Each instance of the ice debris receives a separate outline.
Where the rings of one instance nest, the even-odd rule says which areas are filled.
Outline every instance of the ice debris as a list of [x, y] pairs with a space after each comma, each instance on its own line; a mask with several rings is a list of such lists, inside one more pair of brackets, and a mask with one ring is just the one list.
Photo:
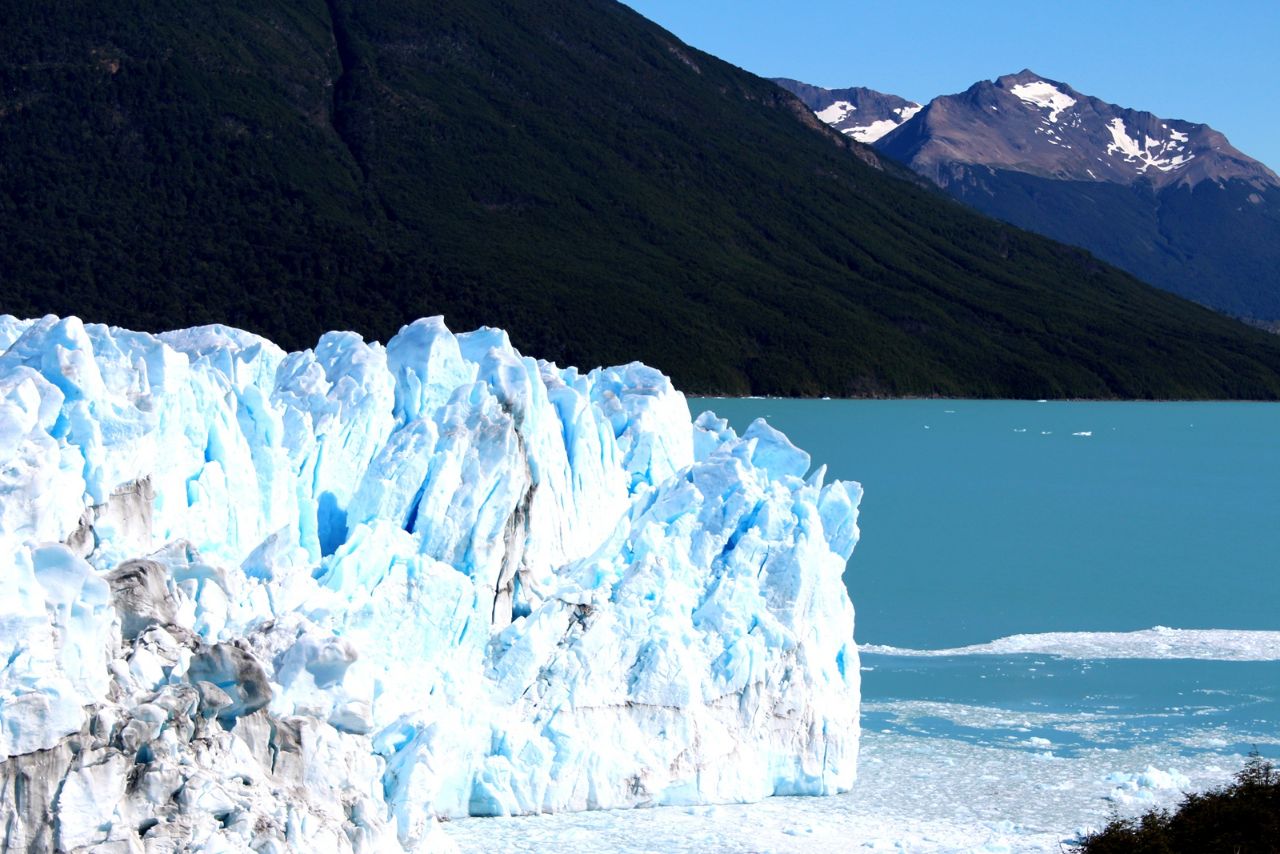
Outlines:
[[343, 331], [324, 335], [314, 349], [290, 354], [247, 332], [214, 326], [151, 335], [52, 317], [32, 321], [0, 316], [0, 820], [7, 849], [389, 851], [449, 847], [439, 817], [747, 800], [848, 790], [854, 781], [858, 734], [859, 669], [851, 606], [840, 577], [857, 539], [858, 484], [832, 482], [779, 432], [758, 421], [741, 436], [708, 412], [691, 423], [686, 400], [661, 373], [637, 363], [584, 373], [521, 356], [499, 329], [453, 335], [438, 317], [409, 324], [384, 347]]
[[1149, 765], [1145, 771], [1135, 773], [1113, 772], [1106, 777], [1106, 781], [1114, 786], [1106, 797], [1113, 802], [1125, 804], [1155, 802], [1158, 792], [1165, 790], [1185, 791], [1191, 787], [1190, 779], [1172, 767], [1167, 771]]

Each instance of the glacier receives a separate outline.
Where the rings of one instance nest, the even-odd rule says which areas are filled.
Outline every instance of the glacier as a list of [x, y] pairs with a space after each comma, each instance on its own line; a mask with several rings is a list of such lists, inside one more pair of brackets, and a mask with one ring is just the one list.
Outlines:
[[439, 317], [410, 323], [384, 346], [349, 332], [326, 333], [311, 350], [287, 353], [262, 337], [219, 325], [151, 335], [54, 316], [29, 321], [0, 316], [0, 830], [5, 850], [119, 851], [448, 851], [447, 818], [626, 807], [744, 802], [777, 795], [847, 792], [856, 778], [860, 669], [843, 572], [858, 538], [859, 484], [835, 480], [762, 419], [739, 435], [711, 412], [692, 419], [685, 397], [660, 372], [638, 363], [583, 372], [520, 355], [501, 329], [452, 334]]

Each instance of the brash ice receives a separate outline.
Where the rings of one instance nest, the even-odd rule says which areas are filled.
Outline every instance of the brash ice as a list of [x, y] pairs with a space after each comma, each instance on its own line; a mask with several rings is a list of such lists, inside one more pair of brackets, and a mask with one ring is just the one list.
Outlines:
[[423, 850], [449, 846], [437, 817], [751, 800], [775, 794], [827, 794], [853, 785], [858, 738], [859, 674], [851, 604], [840, 577], [857, 539], [858, 484], [825, 481], [806, 454], [760, 420], [740, 436], [708, 412], [691, 422], [685, 399], [661, 373], [637, 363], [585, 373], [520, 356], [500, 329], [453, 335], [438, 317], [409, 324], [384, 347], [351, 333], [327, 333], [312, 350], [288, 353], [245, 331], [215, 326], [151, 335], [50, 317], [33, 321], [0, 317], [0, 786], [7, 846], [133, 851], [145, 844], [200, 850]]

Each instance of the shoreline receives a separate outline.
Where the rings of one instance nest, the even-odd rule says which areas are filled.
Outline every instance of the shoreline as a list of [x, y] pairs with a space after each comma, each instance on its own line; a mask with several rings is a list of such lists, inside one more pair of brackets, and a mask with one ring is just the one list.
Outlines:
[[683, 392], [687, 399], [714, 400], [809, 401], [854, 402], [946, 402], [969, 403], [1025, 403], [1048, 404], [1078, 403], [1121, 404], [1232, 404], [1280, 405], [1280, 399], [1240, 398], [1049, 398], [1042, 399], [1020, 398], [921, 396], [876, 397], [788, 396], [762, 395], [724, 395]]

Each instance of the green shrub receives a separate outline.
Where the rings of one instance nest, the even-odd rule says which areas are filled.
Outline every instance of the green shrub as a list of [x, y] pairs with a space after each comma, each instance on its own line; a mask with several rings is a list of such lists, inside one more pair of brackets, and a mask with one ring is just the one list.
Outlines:
[[1270, 761], [1262, 759], [1255, 751], [1231, 784], [1208, 792], [1187, 794], [1175, 813], [1157, 808], [1133, 819], [1114, 818], [1100, 831], [1088, 836], [1073, 850], [1081, 854], [1264, 854], [1280, 853], [1280, 773]]

